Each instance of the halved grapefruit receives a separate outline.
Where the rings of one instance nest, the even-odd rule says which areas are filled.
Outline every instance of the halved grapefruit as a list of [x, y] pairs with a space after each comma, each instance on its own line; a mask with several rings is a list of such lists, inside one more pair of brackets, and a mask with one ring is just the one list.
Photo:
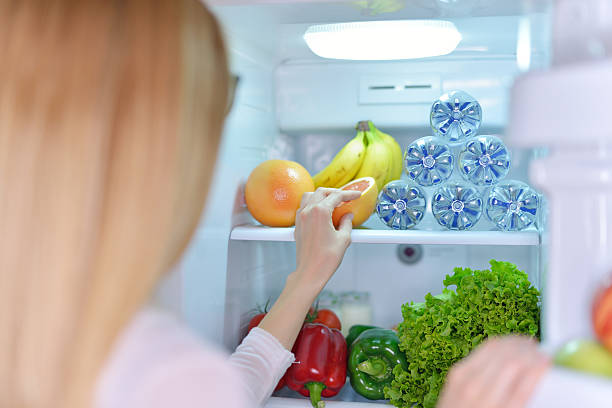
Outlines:
[[375, 180], [371, 177], [364, 177], [352, 181], [340, 188], [343, 190], [353, 190], [361, 192], [361, 196], [354, 200], [340, 204], [334, 211], [332, 215], [332, 220], [335, 227], [338, 228], [341, 218], [348, 213], [353, 213], [354, 217], [352, 221], [353, 228], [359, 226], [365, 222], [375, 210], [378, 192]]

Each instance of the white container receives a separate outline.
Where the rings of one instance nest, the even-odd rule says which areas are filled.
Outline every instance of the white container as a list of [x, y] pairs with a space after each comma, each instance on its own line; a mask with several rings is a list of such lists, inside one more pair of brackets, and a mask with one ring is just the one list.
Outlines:
[[371, 325], [373, 312], [369, 293], [365, 292], [347, 292], [342, 295], [341, 300], [342, 330], [343, 335], [347, 336], [350, 328], [354, 325]]

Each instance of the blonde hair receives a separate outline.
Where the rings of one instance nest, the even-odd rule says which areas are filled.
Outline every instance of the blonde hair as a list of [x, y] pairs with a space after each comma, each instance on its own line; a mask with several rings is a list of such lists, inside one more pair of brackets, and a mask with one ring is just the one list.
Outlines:
[[208, 190], [226, 106], [229, 79], [222, 37], [214, 17], [196, 0], [0, 0], [0, 408], [91, 406], [95, 380], [118, 333], [147, 298], [158, 279], [179, 256], [195, 228]]

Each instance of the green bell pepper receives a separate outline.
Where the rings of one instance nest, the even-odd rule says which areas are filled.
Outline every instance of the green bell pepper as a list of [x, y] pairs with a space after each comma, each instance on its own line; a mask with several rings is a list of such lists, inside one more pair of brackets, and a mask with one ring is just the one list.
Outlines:
[[409, 370], [405, 355], [399, 349], [399, 340], [396, 333], [388, 329], [374, 328], [362, 332], [350, 346], [348, 361], [348, 372], [353, 389], [362, 396], [372, 400], [384, 399], [384, 386], [390, 386], [394, 378], [393, 371], [394, 367], [399, 364], [405, 371]]
[[350, 327], [348, 334], [346, 338], [347, 346], [350, 347], [354, 340], [363, 332], [370, 329], [377, 328], [379, 328], [375, 326], [365, 325], [354, 325]]

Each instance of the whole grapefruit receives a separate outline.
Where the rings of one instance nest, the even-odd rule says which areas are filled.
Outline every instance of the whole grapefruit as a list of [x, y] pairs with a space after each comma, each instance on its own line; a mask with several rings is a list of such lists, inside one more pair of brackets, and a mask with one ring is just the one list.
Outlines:
[[344, 202], [333, 210], [332, 218], [334, 226], [338, 228], [341, 218], [348, 213], [353, 213], [352, 226], [356, 227], [361, 225], [368, 219], [375, 209], [378, 193], [378, 191], [375, 180], [371, 177], [365, 177], [351, 181], [340, 188], [343, 190], [353, 190], [361, 192], [361, 196], [354, 200], [348, 202]]
[[304, 193], [314, 191], [314, 183], [308, 171], [298, 163], [286, 160], [268, 160], [257, 166], [251, 173], [246, 183], [245, 190], [245, 198], [248, 209], [252, 216], [262, 224], [274, 227], [288, 227], [294, 225], [296, 213], [300, 205], [301, 198]]

